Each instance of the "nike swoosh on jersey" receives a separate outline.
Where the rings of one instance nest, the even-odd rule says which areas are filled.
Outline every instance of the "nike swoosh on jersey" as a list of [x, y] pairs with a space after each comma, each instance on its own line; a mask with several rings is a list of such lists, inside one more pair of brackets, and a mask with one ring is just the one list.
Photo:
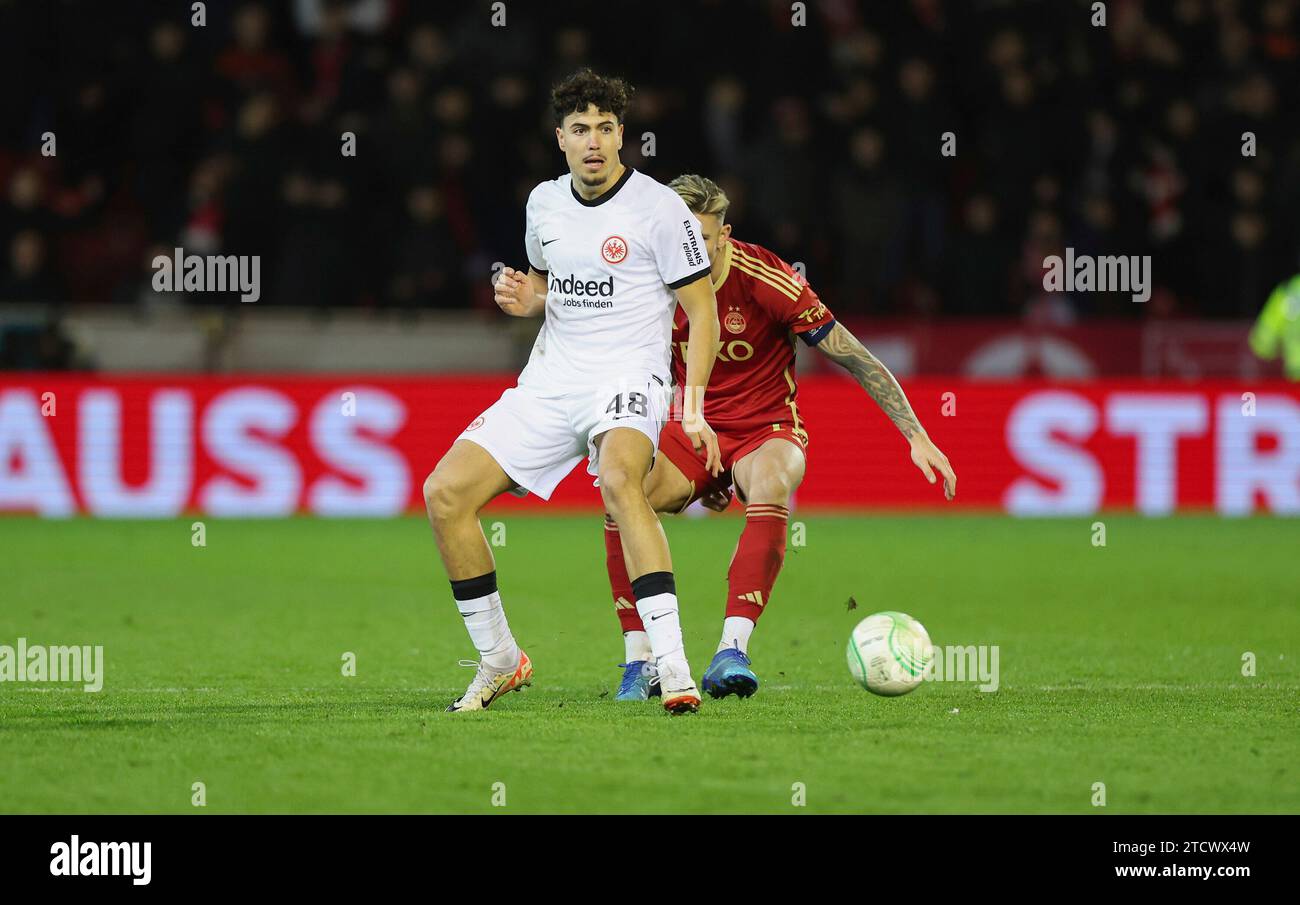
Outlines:
[[556, 241], [558, 241], [558, 237], [556, 238], [542, 241], [541, 244], [543, 247]]

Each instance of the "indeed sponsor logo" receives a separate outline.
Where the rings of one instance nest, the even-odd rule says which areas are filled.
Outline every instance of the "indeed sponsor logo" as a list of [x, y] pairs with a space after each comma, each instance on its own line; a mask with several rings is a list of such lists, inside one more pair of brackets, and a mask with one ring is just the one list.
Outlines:
[[590, 297], [611, 297], [614, 293], [614, 279], [612, 275], [602, 281], [593, 280], [585, 281], [579, 280], [573, 275], [563, 278], [552, 276], [548, 286], [549, 291], [559, 294], [572, 295], [580, 295]]
[[548, 285], [548, 290], [557, 295], [570, 296], [561, 302], [561, 307], [594, 308], [613, 308], [612, 297], [615, 291], [614, 278], [611, 274], [606, 280], [579, 280], [574, 274], [564, 278], [552, 276]]

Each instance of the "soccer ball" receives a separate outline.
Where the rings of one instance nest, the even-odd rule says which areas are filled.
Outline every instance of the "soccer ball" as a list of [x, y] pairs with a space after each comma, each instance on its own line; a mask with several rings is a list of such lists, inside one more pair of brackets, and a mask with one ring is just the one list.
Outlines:
[[921, 683], [932, 662], [933, 648], [927, 632], [923, 625], [912, 617], [901, 612], [887, 611], [868, 616], [853, 629], [847, 648], [847, 659], [850, 672], [858, 683], [868, 691], [883, 696], [897, 696], [912, 691]]

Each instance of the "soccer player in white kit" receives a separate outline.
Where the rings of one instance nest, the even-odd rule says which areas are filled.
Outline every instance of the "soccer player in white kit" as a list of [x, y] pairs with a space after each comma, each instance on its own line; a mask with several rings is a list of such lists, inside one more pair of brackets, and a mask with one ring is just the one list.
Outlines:
[[423, 484], [426, 507], [456, 603], [480, 658], [470, 687], [446, 709], [455, 712], [485, 709], [502, 694], [531, 683], [532, 663], [511, 635], [498, 591], [493, 557], [477, 516], [482, 507], [502, 492], [534, 493], [545, 499], [585, 455], [607, 511], [618, 525], [637, 603], [656, 660], [664, 707], [672, 714], [697, 711], [700, 701], [685, 655], [668, 544], [643, 489], [672, 400], [670, 356], [673, 311], [679, 302], [689, 319], [690, 332], [682, 423], [695, 448], [705, 450], [710, 471], [721, 472], [717, 438], [702, 417], [704, 395], [720, 334], [709, 264], [695, 219], [674, 190], [620, 163], [629, 87], [621, 81], [581, 70], [557, 85], [551, 93], [558, 141], [570, 173], [535, 187], [527, 203], [525, 242], [530, 267], [526, 275], [506, 267], [495, 284], [496, 302], [508, 315], [546, 317], [527, 364], [516, 385], [468, 425]]

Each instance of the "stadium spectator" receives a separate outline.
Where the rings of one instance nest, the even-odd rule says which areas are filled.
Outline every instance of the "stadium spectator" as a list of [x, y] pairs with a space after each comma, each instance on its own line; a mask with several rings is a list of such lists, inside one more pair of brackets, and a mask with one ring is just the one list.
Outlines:
[[35, 229], [24, 229], [11, 239], [8, 249], [9, 264], [7, 273], [0, 285], [0, 300], [23, 302], [57, 302], [61, 294], [48, 269], [45, 239]]
[[[0, 57], [9, 71], [31, 66], [32, 47], [62, 47], [54, 76], [6, 93], [0, 147], [0, 283], [82, 302], [134, 298], [140, 257], [151, 244], [215, 253], [260, 254], [270, 293], [263, 303], [468, 307], [485, 302], [480, 283], [495, 262], [520, 260], [522, 191], [559, 171], [547, 123], [532, 112], [551, 81], [583, 64], [617, 69], [640, 89], [629, 114], [626, 159], [666, 181], [684, 170], [712, 174], [734, 198], [733, 219], [747, 235], [804, 264], [836, 312], [1001, 315], [1051, 310], [1050, 321], [1099, 315], [1239, 317], [1256, 313], [1267, 290], [1288, 275], [1300, 236], [1300, 121], [1283, 114], [1299, 102], [1300, 14], [1295, 1], [1138, 0], [1110, 6], [1107, 27], [1093, 28], [1086, 2], [813, 4], [807, 29], [791, 29], [788, 15], [728, 15], [705, 5], [700, 22], [726, 33], [693, 77], [663, 60], [701, 60], [696, 31], [651, 23], [616, 61], [608, 48], [627, 44], [621, 21], [593, 19], [582, 5], [560, 0], [538, 10], [510, 7], [511, 28], [494, 28], [478, 8], [366, 0], [299, 0], [211, 7], [205, 28], [162, 6], [140, 2], [45, 17], [16, 5], [0, 10]], [[1136, 306], [1100, 296], [1037, 301], [1044, 238], [1089, 254], [1152, 254], [1159, 305]], [[310, 257], [329, 251], [323, 277], [308, 273]], [[58, 155], [41, 155], [42, 134], [57, 132]], [[338, 153], [345, 130], [357, 138], [355, 158]], [[945, 132], [956, 136], [956, 156], [938, 153]], [[36, 258], [45, 276], [14, 270]]]

